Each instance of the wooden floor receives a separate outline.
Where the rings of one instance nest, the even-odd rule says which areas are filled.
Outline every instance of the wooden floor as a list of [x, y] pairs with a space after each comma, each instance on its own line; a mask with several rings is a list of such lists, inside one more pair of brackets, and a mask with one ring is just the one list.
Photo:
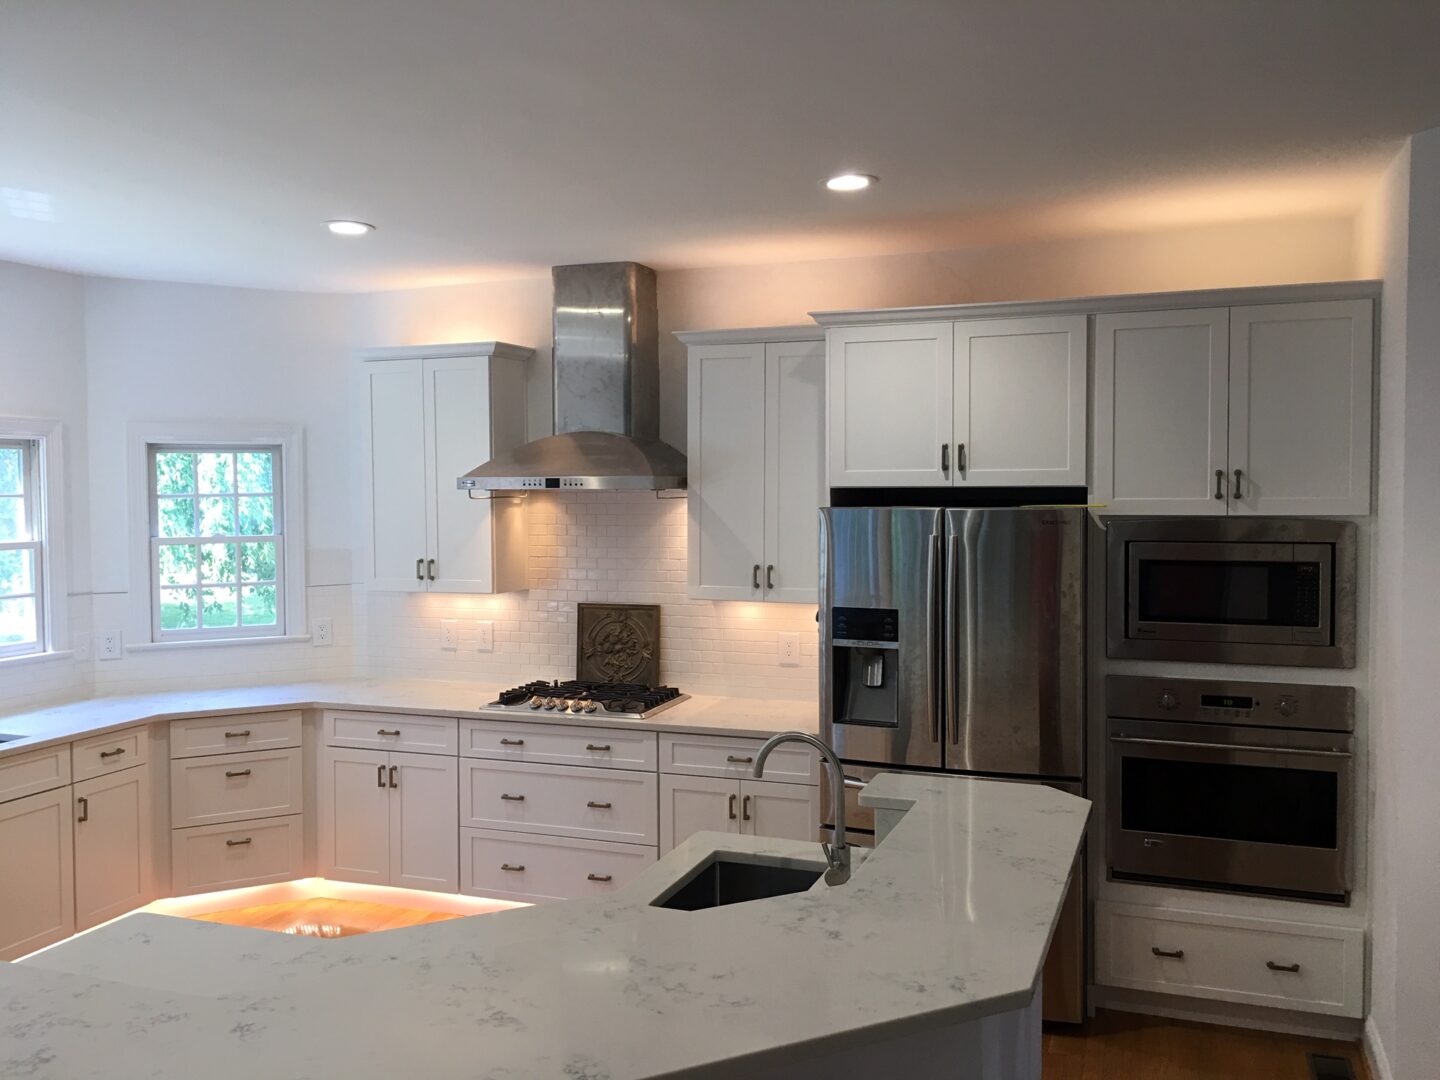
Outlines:
[[1088, 1023], [1072, 1031], [1066, 1026], [1047, 1026], [1044, 1038], [1044, 1080], [1311, 1080], [1310, 1053], [1338, 1056], [1350, 1061], [1357, 1080], [1370, 1080], [1359, 1044], [1223, 1027], [1103, 1010]]
[[366, 902], [327, 898], [303, 900], [232, 909], [190, 916], [195, 919], [316, 937], [343, 937], [448, 920], [459, 916], [450, 913], [423, 911]]

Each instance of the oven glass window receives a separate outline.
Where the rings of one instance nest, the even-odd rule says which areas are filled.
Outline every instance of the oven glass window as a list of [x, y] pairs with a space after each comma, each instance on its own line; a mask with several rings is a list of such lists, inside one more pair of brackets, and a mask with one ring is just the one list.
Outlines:
[[1122, 828], [1133, 831], [1332, 849], [1337, 845], [1338, 775], [1328, 771], [1182, 761], [1128, 756], [1122, 760], [1121, 811]]
[[1148, 622], [1293, 627], [1319, 627], [1319, 563], [1167, 560], [1144, 559], [1139, 562], [1138, 595], [1140, 620]]

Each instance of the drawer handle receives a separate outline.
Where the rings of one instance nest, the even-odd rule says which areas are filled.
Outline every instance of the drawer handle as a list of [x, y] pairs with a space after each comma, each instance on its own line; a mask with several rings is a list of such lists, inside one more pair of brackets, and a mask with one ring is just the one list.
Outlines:
[[403, 733], [398, 729], [392, 730], [382, 729], [377, 729], [377, 735], [382, 736], [391, 736], [398, 737]]
[[501, 866], [502, 871], [511, 872], [523, 872], [525, 868], [524, 864], [513, 865], [508, 863], [502, 863]]
[[252, 837], [245, 837], [247, 838], [237, 840], [235, 839], [226, 839], [226, 847], [243, 846], [252, 844]]
[[82, 823], [89, 821], [89, 801], [87, 797], [82, 796], [77, 798], [77, 803], [79, 804], [80, 812], [77, 821]]
[[251, 775], [252, 770], [247, 768], [243, 770], [227, 771], [225, 773], [226, 778], [246, 777]]
[[728, 820], [737, 820], [736, 806], [737, 795], [733, 793], [728, 796]]
[[228, 731], [224, 732], [224, 738], [245, 738], [250, 736], [252, 732], [248, 729], [237, 731]]
[[499, 741], [502, 746], [522, 746], [525, 744], [525, 740], [521, 739], [515, 739], [501, 738]]
[[389, 768], [389, 787], [393, 789], [398, 788], [397, 778], [398, 766], [392, 765]]
[[377, 786], [381, 788], [386, 788], [386, 766], [382, 764], [377, 766]]
[[610, 744], [586, 744], [586, 750], [592, 752], [610, 752], [612, 748]]
[[607, 801], [608, 802], [592, 801], [587, 801], [587, 807], [598, 809], [612, 809], [612, 803]]
[[728, 763], [745, 764], [751, 764], [754, 760], [753, 756], [727, 755], [726, 759]]
[[1176, 959], [1183, 959], [1185, 954], [1183, 949], [1171, 951], [1163, 950], [1157, 947], [1152, 947], [1152, 954], [1157, 957]]
[[597, 874], [591, 873], [587, 875], [587, 880], [594, 882], [599, 882], [603, 883], [612, 881], [613, 877], [609, 874]]
[[122, 747], [107, 751], [101, 751], [99, 756], [102, 760], [117, 756], [122, 755], [127, 751]]
[[501, 800], [506, 801], [522, 802], [526, 800], [524, 794], [516, 795], [506, 793], [502, 793], [500, 796]]
[[742, 797], [742, 820], [747, 821], [751, 820], [750, 808], [752, 796], [747, 794]]
[[1267, 960], [1266, 965], [1267, 969], [1276, 972], [1297, 973], [1301, 970], [1298, 962], [1287, 965], [1279, 964], [1273, 961]]

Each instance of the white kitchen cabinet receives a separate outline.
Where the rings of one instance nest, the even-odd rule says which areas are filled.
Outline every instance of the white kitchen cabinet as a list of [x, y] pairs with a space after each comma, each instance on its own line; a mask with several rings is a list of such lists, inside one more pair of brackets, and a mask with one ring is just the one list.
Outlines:
[[204, 826], [175, 830], [171, 833], [172, 891], [174, 895], [184, 895], [294, 880], [308, 876], [304, 859], [304, 814], [253, 821]]
[[451, 892], [458, 890], [458, 762], [448, 756], [329, 747], [322, 752], [318, 825], [321, 876], [366, 883]]
[[[9, 961], [72, 935], [75, 931], [74, 862], [72, 819], [74, 808], [69, 788], [61, 788], [0, 804], [0, 961]], [[66, 770], [69, 766], [68, 748], [64, 746]]]
[[819, 789], [808, 785], [749, 780], [741, 780], [740, 784], [741, 834], [783, 839], [812, 840], [817, 838], [820, 823]]
[[1229, 468], [1231, 513], [1242, 515], [1365, 515], [1370, 512], [1373, 342], [1373, 304], [1366, 299], [1231, 308], [1230, 316]]
[[469, 895], [531, 903], [610, 894], [621, 888], [657, 859], [656, 847], [468, 828], [461, 830], [461, 892]]
[[954, 456], [950, 481], [956, 486], [1086, 486], [1087, 320], [1083, 315], [965, 321], [954, 324], [953, 429]]
[[827, 331], [828, 483], [833, 487], [950, 486], [952, 477], [942, 458], [953, 442], [953, 323], [946, 322], [836, 327]]
[[74, 878], [76, 930], [82, 930], [135, 909], [152, 900], [152, 849], [150, 771], [148, 765], [142, 765], [75, 783], [72, 789], [76, 811], [74, 822]]
[[1331, 300], [1314, 302], [1101, 315], [1096, 317], [1095, 456], [1092, 497], [1112, 514], [1217, 515], [1364, 515], [1370, 513], [1373, 350], [1373, 303], [1369, 300]]
[[370, 588], [393, 591], [459, 593], [493, 593], [526, 588], [524, 505], [521, 499], [472, 499], [455, 485], [458, 477], [500, 452], [525, 442], [525, 364], [534, 350], [493, 342], [475, 344], [363, 350], [360, 354], [362, 423], [365, 445], [365, 576]]
[[819, 833], [819, 789], [810, 785], [685, 775], [661, 775], [660, 780], [661, 806], [660, 853], [664, 854], [696, 832], [709, 831], [787, 839], [814, 840]]
[[734, 341], [744, 332], [729, 331], [712, 335], [691, 332], [680, 336], [689, 344], [689, 566], [691, 595], [701, 598], [815, 603], [818, 578], [818, 509], [824, 502], [824, 348], [819, 338], [790, 336], [785, 340]]
[[1223, 515], [1227, 512], [1225, 477], [1228, 462], [1229, 310], [1224, 308], [1101, 314], [1095, 321], [1095, 452], [1092, 497], [1114, 514]]

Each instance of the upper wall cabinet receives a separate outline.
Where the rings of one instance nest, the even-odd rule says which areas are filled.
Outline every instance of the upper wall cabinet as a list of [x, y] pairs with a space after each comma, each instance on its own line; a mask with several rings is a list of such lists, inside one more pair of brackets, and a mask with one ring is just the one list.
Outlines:
[[1117, 514], [1179, 514], [1366, 515], [1370, 511], [1373, 308], [1371, 300], [1334, 301], [1100, 315], [1096, 319], [1095, 469], [1092, 496]]
[[1084, 486], [1086, 479], [1086, 317], [1068, 316], [836, 327], [827, 331], [829, 482], [832, 487], [963, 486]]
[[510, 499], [472, 499], [455, 485], [458, 478], [496, 453], [525, 442], [525, 363], [534, 350], [492, 342], [476, 344], [365, 350], [360, 354], [362, 422], [364, 441], [366, 523], [365, 578], [373, 589], [415, 592], [486, 593], [527, 588], [523, 500]]
[[[747, 332], [687, 333], [689, 389], [688, 437], [690, 594], [698, 598], [816, 603], [818, 578], [818, 509], [824, 500], [823, 427], [825, 366], [823, 342], [788, 329], [751, 332], [758, 340], [742, 340]], [[765, 334], [785, 340], [763, 340]]]

